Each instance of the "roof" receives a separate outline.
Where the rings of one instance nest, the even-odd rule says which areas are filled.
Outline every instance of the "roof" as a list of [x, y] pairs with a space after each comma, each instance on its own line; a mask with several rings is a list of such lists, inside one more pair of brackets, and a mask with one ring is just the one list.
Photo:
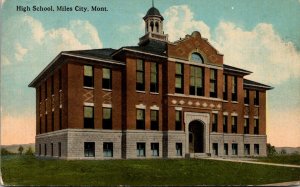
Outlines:
[[157, 8], [153, 7], [151, 7], [147, 12], [144, 18], [142, 19], [145, 19], [150, 16], [157, 16], [161, 18], [163, 20], [164, 19]]
[[274, 88], [272, 87], [271, 86], [260, 83], [253, 81], [252, 80], [244, 79], [244, 87], [249, 87], [260, 88], [268, 90], [270, 90]]
[[226, 70], [229, 71], [240, 73], [247, 75], [251, 74], [253, 72], [250, 71], [238, 68], [224, 64], [223, 63], [223, 67], [226, 72]]
[[112, 59], [111, 54], [117, 50], [110, 48], [102, 48], [104, 49], [99, 49], [85, 50], [69, 51], [64, 51], [64, 53], [69, 54], [79, 55], [82, 56], [95, 58], [108, 59]]

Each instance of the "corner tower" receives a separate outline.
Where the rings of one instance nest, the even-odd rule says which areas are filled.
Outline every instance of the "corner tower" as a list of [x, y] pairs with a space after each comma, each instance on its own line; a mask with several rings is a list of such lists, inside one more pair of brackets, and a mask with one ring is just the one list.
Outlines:
[[145, 35], [139, 39], [139, 45], [143, 45], [142, 44], [150, 39], [153, 39], [167, 42], [168, 40], [168, 35], [165, 35], [163, 29], [163, 22], [164, 18], [163, 17], [160, 13], [159, 10], [152, 5], [152, 7], [148, 10], [146, 14], [143, 18], [145, 22]]

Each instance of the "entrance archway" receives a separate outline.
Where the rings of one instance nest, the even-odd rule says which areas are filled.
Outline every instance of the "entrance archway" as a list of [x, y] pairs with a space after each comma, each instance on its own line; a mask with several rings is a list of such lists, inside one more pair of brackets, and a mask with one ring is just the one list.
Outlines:
[[189, 125], [189, 153], [204, 153], [204, 124], [199, 121], [192, 121]]

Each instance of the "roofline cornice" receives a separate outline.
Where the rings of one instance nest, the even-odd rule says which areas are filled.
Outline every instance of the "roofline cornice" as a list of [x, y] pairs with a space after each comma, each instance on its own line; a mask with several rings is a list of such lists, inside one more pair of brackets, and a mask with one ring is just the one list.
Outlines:
[[162, 58], [166, 58], [166, 59], [169, 57], [165, 56], [159, 55], [151, 53], [145, 52], [140, 51], [126, 48], [120, 48], [120, 49], [114, 52], [111, 56], [115, 56], [117, 54], [122, 51], [128, 51], [137, 53], [144, 54], [152, 56], [154, 56]]
[[268, 90], [274, 89], [275, 88], [270, 86], [264, 85], [266, 86], [260, 85], [245, 83], [243, 83], [244, 86], [249, 87], [262, 88]]

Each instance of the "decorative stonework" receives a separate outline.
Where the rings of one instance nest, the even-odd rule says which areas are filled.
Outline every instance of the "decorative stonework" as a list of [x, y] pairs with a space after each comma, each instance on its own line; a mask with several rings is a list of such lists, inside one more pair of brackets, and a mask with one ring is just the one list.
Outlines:
[[52, 96], [51, 99], [52, 97], [51, 101], [51, 105], [52, 111], [54, 111], [55, 105], [55, 98], [53, 94]]
[[171, 104], [176, 104], [177, 102], [177, 101], [173, 99], [171, 102], [173, 103]]
[[183, 105], [185, 103], [182, 99], [181, 101], [180, 99], [179, 104]]
[[219, 109], [221, 109], [222, 105], [221, 107], [221, 104], [218, 104], [217, 107]]
[[93, 103], [93, 101], [94, 95], [93, 90], [84, 89], [83, 98], [84, 102], [88, 102]]
[[249, 107], [244, 107], [244, 115], [249, 115]]
[[202, 105], [203, 107], [207, 107], [208, 105], [208, 104], [204, 102]]
[[254, 109], [254, 116], [259, 116], [259, 109], [260, 108], [256, 107]]
[[112, 99], [111, 101], [112, 97], [112, 92], [110, 92], [102, 91], [103, 103], [107, 104], [111, 104], [112, 103]]
[[197, 106], [200, 106], [200, 103], [198, 101], [194, 104]]
[[188, 105], [192, 106], [191, 105], [194, 103], [192, 101], [188, 101]]
[[216, 107], [215, 106], [212, 102], [209, 106], [212, 108]]

